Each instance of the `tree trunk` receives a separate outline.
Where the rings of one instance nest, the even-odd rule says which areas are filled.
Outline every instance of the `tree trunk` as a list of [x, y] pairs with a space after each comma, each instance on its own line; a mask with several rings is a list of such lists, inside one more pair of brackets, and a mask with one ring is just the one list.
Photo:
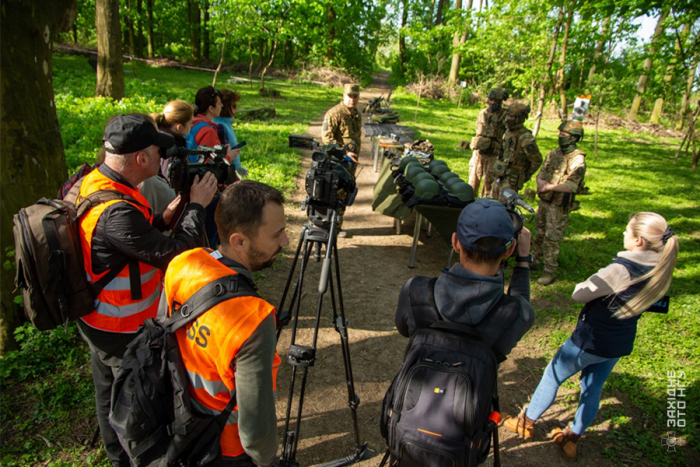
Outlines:
[[560, 97], [560, 115], [563, 121], [567, 121], [568, 119], [567, 103], [564, 85], [565, 77], [566, 55], [569, 32], [573, 14], [573, 8], [568, 13], [565, 25], [561, 49], [560, 60], [559, 59], [560, 67], [557, 73], [557, 83], [556, 85], [558, 89]]
[[190, 32], [191, 56], [194, 61], [201, 61], [201, 47], [200, 24], [200, 9], [197, 0], [189, 0], [189, 22]]
[[203, 7], [204, 11], [203, 12], [202, 32], [203, 38], [203, 58], [206, 62], [210, 60], [210, 21], [209, 0], [204, 0]]
[[597, 42], [594, 54], [593, 59], [592, 65], [588, 75], [588, 82], [594, 77], [596, 73], [597, 63], [599, 59], [605, 44], [607, 35], [609, 30], [611, 20], [611, 16], [607, 16], [604, 20], [601, 33], [601, 37]]
[[136, 57], [143, 58], [143, 51], [144, 37], [143, 33], [142, 12], [142, 0], [137, 0], [136, 4], [137, 16], [135, 23], [136, 27], [136, 45], [134, 53]]
[[[455, 49], [465, 42], [467, 37], [469, 28], [472, 4], [472, 0], [468, 0], [466, 18], [464, 27], [466, 27], [462, 34], [456, 33], [453, 39], [453, 49]], [[457, 80], [461, 58], [461, 53], [453, 53], [451, 67], [448, 79], [448, 86], [454, 85]], [[455, 10], [461, 10], [462, 4], [462, 0], [455, 0]]]
[[685, 116], [687, 112], [689, 100], [700, 57], [700, 53], [695, 53], [692, 64], [688, 72], [686, 84], [686, 89], [682, 100], [679, 119], [676, 125], [675, 129], [678, 131], [682, 130]]
[[409, 4], [408, 0], [402, 0], [402, 17], [401, 28], [399, 32], [399, 67], [401, 75], [404, 76], [405, 75], [406, 45], [404, 28], [405, 28], [407, 23], [408, 17], [408, 10]]
[[124, 18], [124, 24], [125, 32], [124, 30], [123, 50], [128, 52], [130, 54], [134, 54], [135, 48], [135, 41], [134, 24], [130, 14], [132, 7], [131, 0], [127, 0], [126, 5], [127, 13]]
[[551, 49], [546, 68], [541, 81], [538, 102], [538, 106], [536, 116], [536, 120], [533, 129], [533, 135], [536, 137], [539, 131], [545, 99], [548, 79], [550, 75], [556, 51], [557, 42], [559, 33], [564, 16], [563, 7], [560, 7], [556, 26], [554, 31]]
[[[652, 66], [652, 57], [647, 57], [643, 66], [643, 72], [639, 79], [637, 87], [637, 92], [633, 100], [628, 116], [628, 120], [636, 120], [642, 100], [642, 97], [646, 89], [646, 85], [648, 80], [648, 74]], [[654, 35], [648, 49], [648, 54], [651, 55], [654, 53], [654, 45], [661, 37], [664, 31], [663, 21], [665, 20], [669, 13], [670, 9], [668, 8], [662, 11], [656, 26]]]
[[662, 113], [664, 101], [673, 77], [673, 72], [677, 63], [679, 58], [682, 60], [680, 56], [682, 52], [682, 41], [685, 41], [690, 31], [690, 24], [686, 23], [683, 27], [680, 35], [677, 39], [675, 46], [675, 54], [670, 60], [663, 82], [662, 93], [656, 100], [650, 119], [650, 123], [655, 124], [659, 124], [659, 120]]
[[97, 81], [95, 95], [109, 97], [119, 101], [125, 94], [125, 89], [122, 59], [122, 50], [119, 15], [119, 0], [96, 0], [96, 28], [98, 55], [97, 74]]
[[597, 159], [598, 154], [599, 126], [599, 121], [602, 110], [603, 102], [603, 92], [605, 81], [605, 77], [608, 65], [614, 48], [611, 39], [609, 44], [608, 49], [607, 55], [604, 63], [602, 77], [602, 81], [599, 94], [597, 109], [595, 120], [595, 127], [594, 150], [594, 154]]
[[[0, 188], [0, 252], [4, 264], [7, 248], [14, 248], [12, 229], [12, 217], [23, 207], [29, 206], [42, 197], [54, 198], [58, 189], [67, 178], [64, 149], [59, 129], [52, 85], [52, 45], [59, 32], [68, 32], [77, 15], [77, 0], [3, 0], [1, 16], [0, 60], [2, 107], [2, 118], [0, 126]], [[0, 276], [0, 355], [16, 348], [13, 332], [23, 320], [22, 310], [14, 301], [14, 270], [4, 270]]]
[[436, 26], [442, 24], [444, 20], [443, 9], [444, 11], [446, 0], [439, 0], [438, 2], [435, 21], [434, 23]]
[[327, 43], [326, 41], [327, 46], [325, 55], [328, 62], [332, 62], [335, 57], [335, 51], [334, 44], [336, 36], [336, 31], [335, 27], [336, 21], [336, 14], [332, 6], [329, 6], [327, 14], [327, 20], [329, 27], [328, 32]]
[[153, 0], [147, 0], [147, 51], [149, 59], [154, 57], [154, 32], [153, 25], [154, 21], [153, 12]]

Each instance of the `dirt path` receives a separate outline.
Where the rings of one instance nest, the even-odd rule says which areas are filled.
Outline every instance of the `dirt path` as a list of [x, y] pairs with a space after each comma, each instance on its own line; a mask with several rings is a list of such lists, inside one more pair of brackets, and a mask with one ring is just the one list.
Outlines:
[[[436, 276], [445, 265], [449, 250], [437, 232], [431, 239], [422, 231], [414, 269], [408, 268], [414, 221], [412, 216], [397, 236], [391, 219], [371, 210], [372, 191], [378, 174], [373, 171], [370, 156], [370, 141], [365, 138], [362, 145], [360, 172], [357, 181], [359, 191], [356, 203], [347, 210], [343, 227], [352, 234], [352, 238], [338, 240], [339, 260], [346, 317], [349, 322], [349, 334], [355, 389], [361, 400], [358, 412], [361, 442], [368, 442], [373, 457], [362, 463], [368, 467], [377, 466], [386, 447], [378, 429], [383, 395], [400, 366], [407, 341], [394, 328], [394, 316], [399, 292], [405, 281], [416, 275]], [[331, 323], [332, 313], [327, 294], [321, 316], [316, 365], [309, 370], [297, 458], [301, 466], [321, 464], [350, 454], [355, 444], [339, 336]], [[547, 363], [538, 347], [538, 337], [547, 329], [539, 329], [527, 335], [499, 370], [502, 413], [517, 413], [519, 406], [531, 396]], [[571, 419], [576, 407], [576, 398], [551, 407], [537, 429], [536, 442], [524, 444], [501, 428], [501, 457], [503, 466], [548, 466], [567, 465], [560, 457], [558, 448], [545, 439], [548, 431]], [[310, 154], [302, 154], [302, 173], [297, 182], [298, 189], [288, 200], [288, 232], [291, 244], [277, 269], [266, 271], [260, 291], [275, 305], [279, 304], [306, 215], [299, 208], [305, 196], [303, 178], [310, 165]], [[307, 268], [296, 344], [310, 345], [317, 302], [320, 263], [312, 263]], [[281, 440], [283, 434], [291, 371], [286, 361], [290, 340], [290, 329], [284, 329], [277, 348], [284, 363], [279, 373], [277, 408]], [[615, 464], [600, 455], [607, 442], [596, 430], [602, 426], [592, 428], [582, 443], [577, 465], [602, 467]], [[377, 77], [373, 85], [361, 92], [360, 110], [367, 100], [388, 93], [387, 73]], [[322, 117], [309, 126], [308, 134], [319, 139]]]

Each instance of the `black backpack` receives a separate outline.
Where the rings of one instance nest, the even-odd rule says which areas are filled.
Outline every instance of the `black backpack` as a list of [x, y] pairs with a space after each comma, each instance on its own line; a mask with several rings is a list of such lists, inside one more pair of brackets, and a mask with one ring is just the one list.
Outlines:
[[105, 286], [128, 264], [127, 260], [110, 271], [98, 281], [92, 284], [87, 280], [78, 225], [78, 220], [92, 208], [104, 202], [119, 199], [139, 204], [133, 199], [116, 190], [102, 190], [89, 195], [76, 206], [74, 202], [42, 198], [36, 204], [20, 210], [13, 218], [16, 269], [15, 286], [22, 291], [25, 312], [34, 326], [40, 330], [53, 329], [71, 319], [76, 319], [95, 311], [94, 301]]
[[236, 403], [235, 392], [223, 412], [217, 415], [201, 414], [193, 410], [189, 390], [189, 380], [174, 332], [189, 323], [218, 303], [237, 297], [256, 295], [254, 287], [242, 273], [217, 279], [203, 287], [181, 306], [172, 309], [171, 317], [167, 319], [167, 305], [164, 291], [161, 296], [158, 317], [147, 319], [127, 348], [113, 384], [109, 421], [129, 457], [132, 466], [203, 466], [216, 460], [220, 455], [220, 437], [227, 420]]
[[[392, 455], [392, 467], [470, 467], [486, 461], [493, 438], [494, 466], [500, 466], [497, 431], [497, 425], [500, 420], [497, 386], [498, 364], [506, 359], [503, 355], [497, 356], [491, 348], [493, 344], [485, 334], [467, 326], [441, 320], [434, 299], [434, 286], [436, 278], [415, 277], [409, 287], [411, 311], [414, 315], [417, 328], [411, 337], [405, 353], [401, 369], [391, 384], [384, 398], [380, 423], [381, 432], [389, 447], [383, 462]], [[503, 311], [509, 308], [496, 305], [491, 313], [503, 315], [489, 317], [514, 322], [517, 316]]]

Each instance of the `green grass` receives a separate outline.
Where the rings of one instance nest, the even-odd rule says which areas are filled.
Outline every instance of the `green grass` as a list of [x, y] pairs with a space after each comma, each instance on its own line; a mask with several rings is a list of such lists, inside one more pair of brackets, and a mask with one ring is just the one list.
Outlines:
[[[690, 171], [689, 156], [682, 156], [677, 165], [672, 162], [680, 140], [633, 133], [625, 130], [600, 130], [598, 156], [594, 157], [593, 130], [586, 127], [587, 134], [579, 146], [587, 155], [586, 184], [593, 194], [579, 197], [581, 209], [572, 213], [566, 237], [561, 246], [556, 282], [547, 288], [533, 283], [533, 298], [554, 302], [556, 306], [537, 310], [538, 320], [535, 326], [546, 328], [546, 357], [550, 358], [569, 335], [575, 324], [581, 306], [569, 298], [574, 286], [608, 264], [618, 251], [623, 249], [622, 235], [630, 216], [638, 211], [654, 211], [664, 216], [680, 238], [680, 252], [670, 291], [671, 307], [669, 315], [645, 314], [639, 322], [634, 353], [619, 362], [605, 387], [604, 396], [621, 391], [633, 407], [603, 404], [601, 410], [613, 417], [618, 429], [614, 436], [622, 442], [616, 447], [605, 450], [605, 455], [616, 461], [625, 461], [641, 452], [642, 458], [654, 465], [693, 465], [679, 454], [668, 453], [659, 440], [670, 430], [682, 435], [696, 453], [700, 450], [700, 408], [696, 405], [700, 399], [700, 263], [700, 197], [697, 193], [698, 173]], [[447, 161], [452, 170], [464, 179], [468, 178], [468, 162], [471, 154], [457, 148], [461, 139], [468, 140], [473, 136], [476, 117], [481, 107], [458, 109], [455, 103], [422, 99], [415, 122], [416, 98], [400, 89], [392, 95], [392, 106], [401, 112], [403, 123], [418, 130], [417, 137], [430, 139], [436, 149], [436, 157]], [[686, 428], [667, 428], [666, 405], [667, 371], [682, 370], [686, 372]], [[537, 139], [543, 157], [557, 145], [557, 122], [545, 121]], [[524, 187], [535, 189], [534, 179]], [[525, 124], [531, 129], [533, 121]], [[525, 225], [533, 231], [534, 225]]]

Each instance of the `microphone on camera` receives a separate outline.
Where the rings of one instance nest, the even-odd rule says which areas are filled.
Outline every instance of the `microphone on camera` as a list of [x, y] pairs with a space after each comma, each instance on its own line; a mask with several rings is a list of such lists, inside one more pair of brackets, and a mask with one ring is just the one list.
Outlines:
[[501, 194], [506, 200], [514, 202], [517, 205], [523, 208], [532, 214], [535, 214], [535, 210], [527, 203], [524, 201], [516, 191], [510, 188], [504, 188]]

